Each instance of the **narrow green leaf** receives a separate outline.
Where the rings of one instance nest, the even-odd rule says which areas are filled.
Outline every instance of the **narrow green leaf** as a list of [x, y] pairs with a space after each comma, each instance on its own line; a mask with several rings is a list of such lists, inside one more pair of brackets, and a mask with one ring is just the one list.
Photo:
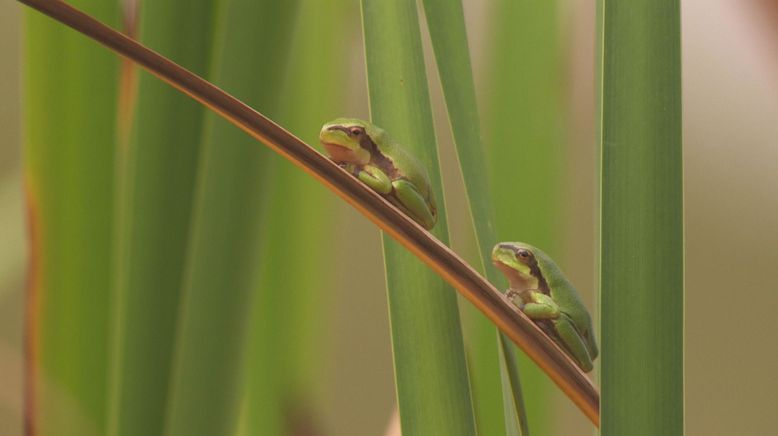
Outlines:
[[506, 425], [506, 432], [508, 436], [513, 436], [528, 435], [529, 431], [526, 413], [526, 408], [522, 394], [521, 383], [518, 370], [519, 369], [518, 360], [515, 348], [502, 334], [499, 341], [500, 349], [500, 372], [503, 385], [508, 387], [508, 389], [503, 388], [503, 400], [505, 404], [506, 411], [505, 415]]
[[[119, 244], [111, 378], [109, 436], [161, 435], [163, 429], [180, 296], [190, 229], [190, 219], [205, 110], [198, 104], [148, 73], [140, 74], [135, 120], [129, 148], [122, 160], [124, 164], [120, 200]], [[140, 20], [140, 39], [151, 47], [200, 74], [205, 74], [209, 64], [217, 0], [143, 1]]]
[[684, 295], [683, 255], [684, 247], [683, 217], [680, 22], [680, 6], [677, 0], [638, 0], [627, 4], [605, 0], [602, 4], [601, 131], [602, 175], [601, 249], [602, 377], [602, 435], [682, 435], [684, 431], [683, 325]]
[[[269, 183], [274, 177], [270, 150], [257, 148], [254, 140], [214, 113], [209, 113], [204, 127], [197, 197], [188, 256], [186, 280], [182, 297], [177, 346], [165, 435], [230, 435], [236, 427], [242, 390], [241, 379], [252, 298], [258, 278], [260, 242], [268, 238], [266, 229]], [[211, 74], [215, 83], [270, 116], [277, 114], [289, 51], [295, 2], [259, 2], [252, 0], [232, 0], [221, 4]], [[271, 434], [260, 430], [254, 434]]]
[[[80, 35], [33, 11], [25, 13], [24, 100], [24, 173], [28, 207], [28, 224], [31, 235], [32, 268], [28, 290], [28, 347], [27, 429], [37, 435], [101, 435], [106, 419], [106, 376], [112, 255], [112, 244], [116, 98], [118, 62], [114, 55]], [[119, 20], [118, 3], [95, 0], [79, 0], [71, 2], [107, 23], [116, 24]]]
[[[458, 155], [480, 255], [481, 269], [492, 283], [503, 284], [504, 280], [490, 261], [491, 248], [497, 241], [494, 226], [494, 216], [484, 149], [481, 140], [480, 125], [463, 11], [461, 3], [457, 1], [424, 0], [425, 12], [448, 111], [449, 119]], [[526, 434], [525, 410], [517, 410], [514, 406], [523, 406], [518, 370], [514, 368], [510, 370], [511, 377], [499, 377], [499, 368], [504, 368], [506, 362], [497, 362], [505, 355], [496, 347], [506, 347], [511, 342], [500, 334], [497, 345], [494, 340], [497, 330], [491, 322], [471, 308], [475, 322], [473, 326], [473, 342], [470, 346], [471, 367], [476, 415], [479, 433], [486, 435], [506, 434], [502, 414], [506, 414], [505, 421], [515, 434]], [[517, 400], [504, 405], [500, 393], [501, 388], [503, 393]]]
[[[397, 391], [403, 436], [442, 434], [449, 435], [474, 435], [475, 428], [458, 311], [455, 294], [417, 259], [393, 240], [384, 234], [384, 249]], [[443, 240], [447, 240], [447, 232], [439, 167], [415, 2], [410, 0], [390, 2], [362, 0], [362, 9], [369, 91], [372, 120], [387, 130], [427, 166], [439, 205], [439, 221], [433, 233]]]
[[[558, 7], [556, 0], [530, 2], [502, 0], [493, 3], [491, 45], [485, 92], [484, 138], [487, 146], [491, 184], [499, 240], [524, 241], [543, 248], [546, 252], [557, 253], [563, 242], [559, 237], [562, 220], [564, 152], [561, 47], [559, 42]], [[554, 387], [531, 362], [522, 355], [519, 359], [524, 381], [522, 385], [534, 436], [551, 434], [552, 408], [551, 397]]]

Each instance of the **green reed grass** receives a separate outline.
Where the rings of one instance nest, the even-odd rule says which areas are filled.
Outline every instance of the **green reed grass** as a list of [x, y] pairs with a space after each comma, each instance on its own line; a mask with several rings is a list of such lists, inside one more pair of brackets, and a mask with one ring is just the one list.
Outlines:
[[[464, 181], [480, 257], [480, 267], [492, 283], [503, 284], [503, 279], [490, 262], [491, 248], [497, 241], [494, 223], [494, 211], [480, 130], [480, 125], [463, 11], [461, 3], [436, 0], [424, 0], [425, 12], [447, 108], [451, 128]], [[523, 404], [518, 368], [508, 369], [504, 361], [504, 354], [497, 348], [509, 346], [510, 341], [501, 335], [495, 340], [497, 331], [493, 324], [480, 314], [470, 308], [474, 315], [473, 338], [469, 346], [470, 365], [477, 425], [480, 434], [528, 434], [527, 422]], [[503, 404], [503, 394], [508, 401]], [[501, 377], [501, 371], [508, 371]]]
[[[308, 425], [322, 432], [318, 407], [319, 382], [326, 376], [327, 340], [328, 307], [335, 287], [343, 285], [331, 281], [332, 262], [350, 261], [346, 259], [326, 261], [336, 240], [330, 229], [337, 225], [332, 199], [322, 186], [278, 156], [272, 156], [273, 180], [267, 199], [271, 213], [263, 227], [263, 245], [260, 266], [260, 279], [252, 313], [245, 395], [243, 435], [281, 435], [302, 433]], [[284, 97], [279, 106], [277, 121], [309, 144], [317, 144], [319, 127], [326, 121], [346, 114], [346, 103], [351, 85], [350, 68], [344, 57], [350, 47], [360, 48], [350, 37], [359, 31], [359, 15], [352, 2], [345, 0], [327, 2], [299, 1], [294, 20], [287, 24], [291, 31], [288, 48], [290, 54], [284, 80], [279, 91]], [[332, 32], [330, 23], [342, 20], [342, 32]]]
[[[112, 436], [159, 435], [163, 432], [179, 308], [189, 244], [191, 216], [205, 112], [203, 107], [151, 75], [141, 72], [137, 102], [129, 147], [122, 161], [124, 166], [119, 200], [118, 263], [114, 320], [112, 374], [110, 381], [110, 418], [108, 434]], [[143, 2], [140, 19], [140, 40], [199, 74], [206, 74], [210, 63], [218, 0], [175, 0]]]
[[[193, 212], [193, 221], [177, 336], [177, 352], [167, 416], [166, 435], [228, 435], [235, 431], [243, 389], [243, 371], [252, 303], [262, 264], [271, 261], [271, 253], [260, 254], [272, 230], [268, 228], [271, 205], [267, 198], [277, 176], [269, 150], [257, 148], [254, 140], [214, 113], [209, 113], [204, 124], [196, 203]], [[210, 75], [215, 83], [270, 116], [276, 116], [282, 96], [281, 85], [286, 75], [296, 4], [292, 2], [259, 2], [248, 0], [234, 0], [220, 5], [213, 45], [212, 65]], [[258, 431], [253, 434], [273, 434], [266, 431]]]
[[684, 248], [683, 215], [680, 23], [680, 6], [678, 0], [619, 2], [605, 0], [600, 3], [601, 109], [602, 196], [601, 222], [602, 428], [602, 435], [680, 435], [684, 433], [683, 321], [684, 301], [683, 254]]
[[[33, 11], [25, 11], [24, 79], [24, 176], [28, 207], [28, 230], [31, 234], [27, 324], [28, 367], [27, 404], [27, 430], [38, 435], [101, 435], [106, 418], [105, 400], [112, 256], [113, 203], [117, 74], [119, 63], [113, 54], [77, 33]], [[115, 24], [119, 21], [118, 3], [93, 0], [80, 0], [72, 2], [105, 22]]]
[[[389, 237], [383, 236], [398, 402], [403, 436], [436, 434], [457, 435], [474, 435], [475, 428], [456, 297], [440, 278], [427, 269], [419, 260]], [[363, 0], [362, 6], [368, 81], [372, 120], [389, 131], [426, 165], [430, 173], [433, 191], [437, 198], [439, 219], [434, 234], [443, 240], [448, 239], [434, 132], [415, 2], [408, 0], [389, 2]]]

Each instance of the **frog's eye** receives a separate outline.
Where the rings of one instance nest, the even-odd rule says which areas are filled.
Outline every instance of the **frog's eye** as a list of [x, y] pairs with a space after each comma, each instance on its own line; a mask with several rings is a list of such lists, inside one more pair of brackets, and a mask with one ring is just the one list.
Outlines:
[[521, 259], [526, 259], [530, 258], [530, 254], [528, 250], [523, 249], [519, 249], [517, 253], [519, 257], [523, 258]]
[[362, 133], [362, 129], [357, 127], [352, 127], [349, 132], [351, 136], [358, 136]]

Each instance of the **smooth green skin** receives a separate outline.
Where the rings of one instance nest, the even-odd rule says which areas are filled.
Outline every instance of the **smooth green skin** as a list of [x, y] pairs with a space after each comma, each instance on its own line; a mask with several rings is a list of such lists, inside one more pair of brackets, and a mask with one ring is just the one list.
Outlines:
[[437, 220], [436, 204], [430, 185], [428, 174], [419, 161], [409, 154], [384, 130], [367, 121], [357, 119], [339, 118], [324, 125], [319, 134], [320, 141], [327, 151], [331, 159], [400, 208], [413, 219], [428, 230], [433, 228]]
[[593, 369], [593, 360], [599, 355], [593, 332], [591, 317], [574, 287], [564, 276], [553, 260], [541, 250], [527, 244], [516, 242], [498, 243], [492, 251], [492, 261], [508, 278], [510, 285], [507, 296], [519, 305], [522, 311], [555, 339], [586, 373]]

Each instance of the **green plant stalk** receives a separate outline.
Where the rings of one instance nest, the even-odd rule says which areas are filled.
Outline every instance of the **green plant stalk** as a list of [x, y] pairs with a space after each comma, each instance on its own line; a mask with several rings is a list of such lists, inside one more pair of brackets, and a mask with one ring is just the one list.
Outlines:
[[[484, 149], [481, 140], [480, 125], [463, 11], [461, 3], [437, 0], [424, 0], [425, 12], [448, 111], [449, 119], [464, 181], [480, 258], [480, 268], [492, 283], [501, 284], [505, 281], [490, 261], [491, 246], [497, 242], [493, 209]], [[515, 368], [501, 377], [499, 372], [507, 370], [503, 353], [499, 349], [511, 342], [500, 335], [496, 347], [494, 339], [497, 331], [491, 322], [471, 308], [474, 321], [472, 339], [469, 349], [470, 364], [478, 432], [485, 435], [512, 434], [528, 434], [525, 411], [514, 406], [523, 406], [518, 370]], [[511, 401], [504, 404], [501, 390]]]
[[[257, 150], [252, 138], [237, 130], [216, 114], [208, 113], [204, 127], [196, 203], [188, 255], [186, 279], [182, 297], [176, 352], [165, 435], [228, 435], [233, 433], [237, 424], [241, 394], [243, 367], [252, 303], [260, 263], [269, 261], [269, 257], [259, 258], [260, 249], [271, 230], [267, 226], [269, 182], [276, 173], [270, 169], [270, 150]], [[293, 29], [292, 22], [296, 4], [292, 2], [258, 2], [251, 0], [233, 0], [221, 4], [214, 42], [211, 75], [218, 84], [271, 116], [277, 114], [281, 96], [280, 87], [286, 71], [287, 46]], [[260, 429], [252, 434], [271, 434]]]
[[[99, 435], [106, 421], [105, 401], [109, 314], [111, 274], [115, 137], [117, 59], [78, 34], [34, 12], [25, 15], [24, 80], [24, 176], [28, 210], [28, 230], [31, 236], [26, 329], [27, 353], [25, 415], [28, 435]], [[116, 24], [119, 19], [118, 3], [93, 0], [72, 1], [107, 23]]]
[[[563, 199], [564, 149], [561, 62], [557, 1], [521, 2], [502, 0], [492, 6], [493, 25], [494, 29], [487, 75], [490, 86], [485, 98], [484, 138], [486, 143], [498, 238], [502, 241], [526, 241], [551, 253], [557, 252], [563, 241], [559, 239]], [[534, 435], [548, 435], [552, 429], [552, 387], [536, 368], [522, 354], [518, 360], [522, 368], [523, 390]]]
[[602, 174], [601, 183], [601, 266], [602, 386], [603, 390], [602, 435], [682, 435], [684, 431], [683, 326], [684, 295], [683, 256], [684, 244], [683, 219], [680, 6], [677, 0], [650, 1], [638, 0], [627, 5], [606, 0], [602, 2], [601, 129]]
[[[383, 237], [397, 394], [402, 432], [405, 436], [438, 434], [453, 435], [475, 435], [475, 427], [456, 298], [440, 278], [431, 273], [421, 262], [389, 237]], [[409, 0], [390, 2], [364, 0], [362, 4], [363, 22], [371, 115], [373, 121], [389, 131], [430, 169], [432, 187], [439, 204], [438, 211], [439, 220], [433, 234], [446, 241], [447, 232], [439, 167], [415, 2]]]
[[[121, 213], [118, 234], [118, 258], [112, 364], [110, 386], [110, 421], [107, 433], [112, 436], [160, 435], [163, 431], [179, 303], [190, 230], [190, 220], [205, 111], [202, 107], [146, 73], [141, 73], [133, 128], [119, 195]], [[178, 1], [143, 2], [140, 20], [140, 40], [203, 75], [208, 67], [217, 0]]]
[[[265, 227], [260, 281], [253, 310], [245, 404], [244, 434], [280, 435], [305, 434], [305, 427], [319, 425], [315, 412], [319, 381], [324, 376], [322, 359], [310, 356], [326, 356], [326, 324], [328, 293], [336, 283], [330, 283], [332, 264], [321, 260], [332, 254], [329, 247], [338, 243], [327, 230], [336, 224], [333, 219], [333, 206], [325, 189], [285, 161], [273, 156], [271, 164], [275, 171], [268, 201], [273, 212]], [[281, 92], [284, 98], [279, 107], [278, 120], [297, 136], [312, 144], [318, 141], [318, 127], [324, 122], [347, 113], [344, 105], [351, 82], [348, 63], [343, 61], [344, 50], [355, 43], [351, 38], [359, 29], [358, 13], [349, 0], [326, 2], [301, 1], [297, 10], [290, 47], [289, 64]], [[343, 20], [338, 32], [332, 32], [331, 23]]]

